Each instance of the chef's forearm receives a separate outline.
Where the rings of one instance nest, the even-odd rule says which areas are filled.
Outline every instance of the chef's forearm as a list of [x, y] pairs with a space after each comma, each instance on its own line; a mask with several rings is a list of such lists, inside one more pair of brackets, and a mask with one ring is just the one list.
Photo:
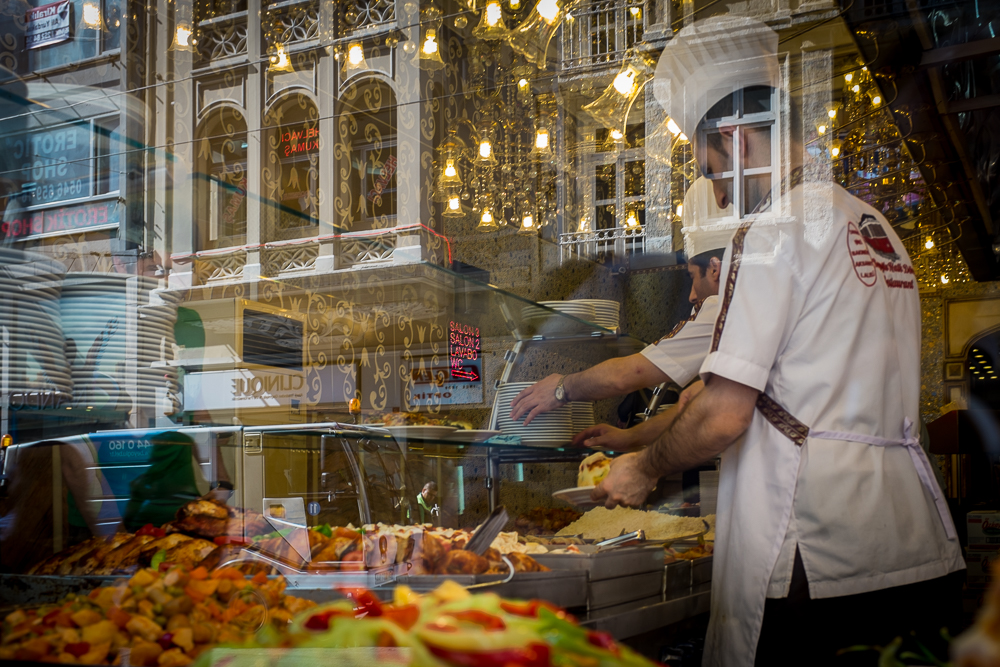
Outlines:
[[651, 362], [640, 354], [635, 354], [627, 357], [610, 359], [581, 372], [567, 375], [564, 381], [564, 388], [568, 399], [574, 401], [593, 401], [620, 396], [642, 388], [653, 387], [671, 379]]
[[714, 376], [706, 386], [705, 390], [695, 397], [667, 431], [642, 453], [644, 465], [661, 477], [690, 469], [720, 454], [748, 428], [751, 420], [758, 392], [746, 386]]

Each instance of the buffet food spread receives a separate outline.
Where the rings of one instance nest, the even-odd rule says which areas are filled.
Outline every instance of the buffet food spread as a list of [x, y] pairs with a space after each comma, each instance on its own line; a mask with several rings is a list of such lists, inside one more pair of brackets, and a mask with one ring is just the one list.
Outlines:
[[711, 518], [714, 522], [714, 515], [710, 517], [681, 517], [664, 513], [638, 510], [620, 507], [610, 510], [603, 507], [598, 507], [588, 511], [577, 520], [558, 531], [558, 535], [579, 535], [587, 539], [604, 539], [640, 530], [644, 531], [646, 538], [653, 540], [669, 540], [704, 534], [706, 529], [706, 519]]
[[418, 595], [403, 585], [395, 589], [392, 602], [383, 602], [365, 589], [342, 589], [347, 598], [322, 605], [285, 594], [285, 580], [258, 574], [249, 579], [234, 567], [211, 571], [174, 566], [139, 570], [128, 581], [68, 597], [57, 604], [11, 611], [4, 616], [0, 634], [0, 660], [40, 660], [70, 664], [122, 664], [127, 649], [128, 663], [136, 666], [185, 667], [201, 656], [201, 664], [228, 664], [234, 654], [247, 649], [272, 648], [287, 652], [300, 648], [396, 648], [405, 650], [406, 664], [474, 666], [625, 665], [644, 667], [652, 664], [606, 634], [581, 628], [567, 613], [543, 601], [505, 600], [492, 593], [474, 595], [450, 581], [428, 595]]

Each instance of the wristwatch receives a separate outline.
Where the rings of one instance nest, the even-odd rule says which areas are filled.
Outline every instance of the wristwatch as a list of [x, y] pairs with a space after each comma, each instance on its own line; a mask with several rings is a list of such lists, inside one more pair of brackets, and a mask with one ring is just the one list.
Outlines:
[[567, 376], [563, 375], [555, 388], [554, 393], [556, 400], [562, 403], [567, 403], [568, 400], [564, 386], [564, 382]]

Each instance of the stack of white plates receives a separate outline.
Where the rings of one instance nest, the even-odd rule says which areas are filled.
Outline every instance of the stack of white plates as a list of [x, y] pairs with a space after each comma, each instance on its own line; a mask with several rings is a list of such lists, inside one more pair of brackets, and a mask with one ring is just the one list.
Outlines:
[[70, 274], [64, 284], [61, 297], [61, 316], [71, 360], [75, 400], [78, 404], [107, 409], [128, 409], [133, 405], [170, 413], [178, 408], [177, 369], [169, 363], [174, 359], [175, 340], [173, 331], [179, 297], [156, 289], [158, 281], [140, 276], [130, 283], [130, 276], [117, 274]]
[[616, 301], [597, 299], [578, 299], [563, 301], [541, 301], [538, 306], [529, 305], [522, 308], [522, 316], [525, 321], [536, 325], [540, 323], [553, 318], [552, 312], [539, 306], [544, 306], [554, 311], [568, 315], [584, 321], [593, 323], [606, 329], [614, 330], [618, 329], [620, 306]]
[[587, 402], [570, 402], [569, 405], [572, 415], [574, 433], [595, 425], [594, 408], [593, 403]]
[[594, 313], [594, 318], [592, 321], [602, 327], [613, 331], [618, 328], [620, 320], [620, 305], [617, 301], [598, 299], [592, 299], [588, 300], [579, 300], [588, 303], [592, 306]]
[[59, 393], [69, 397], [73, 387], [70, 370], [66, 357], [59, 310], [59, 296], [65, 269], [63, 265], [41, 254], [0, 247], [0, 323], [8, 329], [9, 343], [7, 365], [0, 372], [6, 373], [9, 393]]
[[524, 416], [518, 421], [510, 420], [510, 406], [513, 399], [524, 389], [533, 385], [532, 382], [502, 384], [498, 389], [494, 405], [497, 426], [504, 434], [520, 436], [522, 444], [533, 446], [548, 446], [559, 447], [568, 445], [579, 431], [595, 425], [593, 404], [588, 402], [571, 402], [552, 411], [535, 417], [529, 425], [523, 426]]

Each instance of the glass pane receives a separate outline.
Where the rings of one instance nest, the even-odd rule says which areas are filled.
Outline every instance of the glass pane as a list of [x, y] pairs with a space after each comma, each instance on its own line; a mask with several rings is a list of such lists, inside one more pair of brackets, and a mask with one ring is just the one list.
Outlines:
[[706, 148], [703, 169], [706, 175], [728, 172], [733, 170], [732, 143], [734, 136], [717, 131], [710, 131], [705, 133], [705, 142]]
[[733, 188], [734, 178], [723, 178], [721, 179], [712, 179], [713, 190], [711, 192], [711, 196], [716, 197], [714, 189], [720, 183], [725, 192], [727, 205], [733, 201]]
[[745, 176], [743, 182], [743, 215], [747, 215], [753, 212], [762, 199], [770, 192], [771, 184], [771, 178], [770, 174], [760, 174], [762, 175]]
[[743, 98], [744, 102], [743, 115], [767, 112], [771, 111], [772, 88], [768, 86], [753, 86], [744, 90]]
[[625, 190], [624, 195], [627, 197], [640, 196], [645, 193], [645, 163], [642, 161], [634, 161], [625, 163]]
[[604, 201], [616, 198], [616, 180], [615, 165], [600, 165], [595, 168], [595, 201]]
[[595, 229], [603, 230], [604, 229], [612, 229], [616, 227], [615, 214], [615, 207], [612, 203], [611, 205], [596, 206], [596, 221]]
[[734, 116], [735, 100], [735, 94], [729, 94], [724, 97], [709, 109], [705, 116], [710, 120]]
[[743, 130], [746, 136], [747, 147], [744, 168], [751, 169], [772, 166], [771, 156], [772, 147], [771, 140], [771, 127], [769, 126], [747, 128]]

